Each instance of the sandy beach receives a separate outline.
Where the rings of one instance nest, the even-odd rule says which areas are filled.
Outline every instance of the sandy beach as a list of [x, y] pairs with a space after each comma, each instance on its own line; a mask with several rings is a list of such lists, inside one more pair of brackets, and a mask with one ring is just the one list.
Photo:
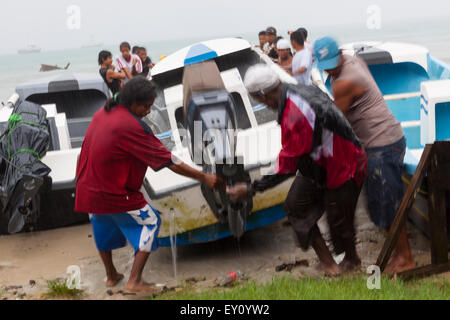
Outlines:
[[[82, 287], [86, 294], [84, 299], [139, 299], [145, 296], [131, 295], [124, 292], [125, 280], [109, 292], [105, 285], [105, 276], [103, 266], [97, 253], [92, 235], [91, 226], [88, 224], [61, 229], [0, 237], [0, 299], [43, 299], [42, 294], [48, 290], [46, 281], [67, 277], [66, 270], [69, 265], [78, 265], [81, 269]], [[230, 271], [241, 271], [251, 280], [266, 282], [276, 275], [281, 275], [287, 271], [279, 273], [275, 270], [278, 265], [306, 259], [310, 267], [301, 266], [294, 268], [291, 273], [295, 276], [319, 276], [314, 266], [318, 261], [313, 251], [303, 252], [295, 246], [291, 229], [285, 218], [273, 225], [247, 233], [238, 245], [236, 241], [230, 238], [215, 242], [177, 248], [177, 280], [174, 276], [171, 248], [161, 248], [151, 256], [144, 273], [145, 280], [152, 283], [165, 285], [170, 288], [180, 285], [186, 280], [195, 278], [197, 282], [193, 288], [197, 290], [214, 286], [215, 279], [226, 274]], [[384, 235], [371, 223], [364, 205], [364, 195], [358, 205], [356, 223], [358, 231], [357, 238], [357, 249], [363, 261], [362, 272], [375, 261], [384, 241]], [[429, 240], [409, 224], [408, 233], [416, 262], [419, 266], [429, 263]], [[114, 259], [119, 271], [129, 275], [133, 256], [131, 246], [114, 252]], [[327, 238], [326, 222], [322, 219], [320, 226]], [[450, 279], [450, 273], [440, 276]]]

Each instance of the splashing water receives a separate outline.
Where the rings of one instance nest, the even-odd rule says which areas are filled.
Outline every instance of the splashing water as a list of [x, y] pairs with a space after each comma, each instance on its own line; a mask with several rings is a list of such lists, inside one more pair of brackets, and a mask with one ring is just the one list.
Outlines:
[[176, 240], [177, 242], [176, 231], [176, 227], [175, 212], [173, 208], [171, 208], [170, 211], [170, 226], [169, 230], [170, 234], [170, 240], [172, 256], [172, 260], [173, 270], [175, 281], [177, 281], [177, 247]]

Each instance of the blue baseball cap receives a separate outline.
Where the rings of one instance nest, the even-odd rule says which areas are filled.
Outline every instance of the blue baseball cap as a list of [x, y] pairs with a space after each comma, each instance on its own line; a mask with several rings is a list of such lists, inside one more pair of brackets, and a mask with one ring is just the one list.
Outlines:
[[320, 70], [330, 70], [335, 68], [339, 65], [339, 61], [340, 51], [337, 42], [333, 38], [329, 37], [324, 37], [319, 39], [314, 42], [314, 55], [317, 62], [317, 68]]

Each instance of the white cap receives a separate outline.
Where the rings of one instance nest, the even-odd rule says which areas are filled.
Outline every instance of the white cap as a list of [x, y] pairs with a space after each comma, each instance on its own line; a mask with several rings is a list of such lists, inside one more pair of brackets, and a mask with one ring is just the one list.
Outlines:
[[277, 49], [280, 50], [291, 49], [291, 46], [288, 40], [284, 39], [280, 39], [277, 43]]
[[264, 94], [276, 88], [281, 82], [277, 73], [268, 66], [264, 64], [258, 64], [249, 68], [245, 75], [244, 84], [247, 89], [250, 93], [259, 93]]

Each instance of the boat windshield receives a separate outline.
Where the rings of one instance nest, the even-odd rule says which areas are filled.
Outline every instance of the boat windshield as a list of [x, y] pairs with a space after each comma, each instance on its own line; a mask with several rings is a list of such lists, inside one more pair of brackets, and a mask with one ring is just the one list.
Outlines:
[[249, 96], [249, 97], [255, 117], [257, 121], [258, 125], [262, 125], [277, 120], [277, 113], [268, 108], [266, 105], [262, 104], [257, 101], [250, 95]]
[[161, 141], [170, 152], [173, 149], [175, 145], [172, 139], [172, 130], [170, 125], [168, 113], [164, 97], [163, 91], [160, 89], [154, 103], [148, 116], [143, 119], [145, 123], [149, 125], [153, 132]]

